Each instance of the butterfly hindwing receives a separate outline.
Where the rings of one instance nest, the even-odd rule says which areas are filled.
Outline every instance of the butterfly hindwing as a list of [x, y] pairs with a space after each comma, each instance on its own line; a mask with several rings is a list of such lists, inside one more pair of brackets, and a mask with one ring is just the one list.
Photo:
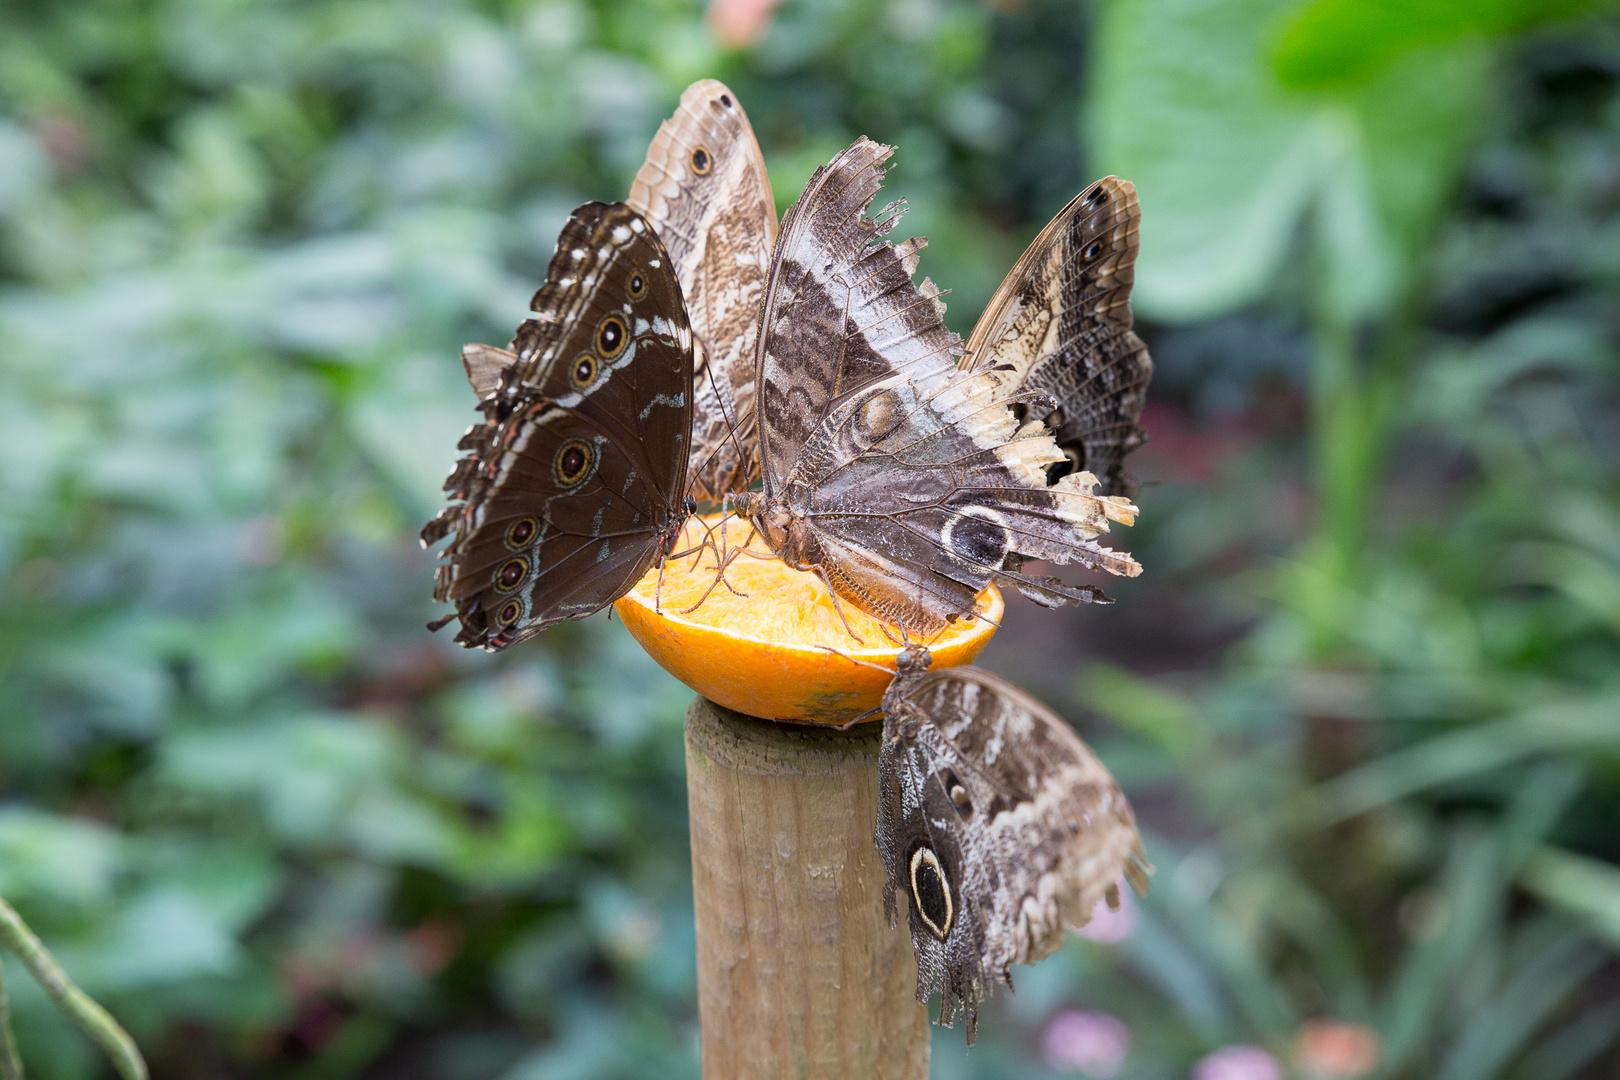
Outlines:
[[969, 340], [964, 366], [1011, 367], [1025, 388], [1049, 394], [1057, 408], [1045, 417], [1067, 459], [1048, 470], [1052, 478], [1084, 470], [1099, 478], [1101, 494], [1131, 495], [1133, 486], [1123, 472], [1123, 458], [1145, 439], [1139, 421], [1153, 369], [1145, 344], [1133, 331], [1130, 301], [1141, 214], [1134, 185], [1111, 175], [1089, 186], [1060, 211], [1024, 253], [991, 300]]
[[1034, 963], [1061, 945], [1067, 927], [1085, 925], [1100, 898], [1117, 903], [1117, 884], [1122, 875], [1145, 892], [1147, 868], [1131, 808], [1110, 773], [1062, 719], [1039, 702], [994, 675], [967, 666], [930, 671], [927, 650], [916, 647], [901, 655], [900, 672], [885, 697], [877, 845], [887, 871], [884, 900], [892, 921], [897, 915], [897, 897], [903, 897], [918, 963], [917, 998], [941, 991], [941, 1023], [951, 1023], [958, 1000], [966, 1013], [969, 1043], [974, 1037], [977, 1005], [994, 981], [1010, 986], [1009, 964]]
[[754, 478], [754, 356], [760, 301], [777, 232], [776, 208], [761, 151], [740, 101], [723, 83], [705, 79], [687, 88], [673, 117], [660, 126], [626, 201], [656, 228], [676, 267], [697, 344], [691, 493], [697, 498], [718, 502], [726, 492], [746, 488]]
[[463, 353], [471, 382], [487, 390], [479, 404], [487, 420], [469, 431], [460, 446], [469, 453], [458, 462], [444, 488], [454, 502], [421, 532], [424, 545], [454, 534], [442, 555], [434, 598], [455, 603], [461, 643], [497, 651], [562, 619], [583, 617], [622, 596], [669, 545], [684, 518], [684, 494], [692, 405], [692, 343], [670, 257], [649, 224], [623, 204], [589, 203], [577, 209], [563, 229], [546, 280], [531, 304], [537, 316], [521, 325], [509, 351], [470, 345]]

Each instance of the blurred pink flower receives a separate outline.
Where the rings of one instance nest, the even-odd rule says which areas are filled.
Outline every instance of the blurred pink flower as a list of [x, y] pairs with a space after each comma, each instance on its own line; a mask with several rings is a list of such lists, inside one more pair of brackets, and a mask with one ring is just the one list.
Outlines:
[[1282, 1070], [1275, 1058], [1261, 1048], [1251, 1045], [1236, 1045], [1223, 1048], [1205, 1056], [1195, 1065], [1191, 1080], [1282, 1080]]
[[1088, 1076], [1100, 1078], [1112, 1077], [1117, 1073], [1130, 1047], [1131, 1037], [1128, 1026], [1116, 1017], [1102, 1012], [1082, 1010], [1066, 1010], [1052, 1019], [1043, 1035], [1042, 1046], [1044, 1059], [1054, 1069], [1079, 1071]]
[[1299, 1030], [1298, 1055], [1304, 1071], [1314, 1076], [1337, 1078], [1360, 1077], [1375, 1070], [1381, 1056], [1381, 1046], [1377, 1034], [1367, 1027], [1327, 1018], [1315, 1018], [1304, 1022]]
[[1090, 921], [1076, 932], [1082, 936], [1095, 941], [1112, 944], [1123, 940], [1131, 934], [1136, 924], [1133, 899], [1128, 889], [1120, 889], [1120, 908], [1116, 911], [1110, 910], [1105, 900], [1099, 899], [1093, 909]]
[[706, 21], [721, 43], [731, 48], [741, 48], [752, 44], [765, 35], [773, 20], [774, 10], [781, 0], [711, 0], [706, 13]]

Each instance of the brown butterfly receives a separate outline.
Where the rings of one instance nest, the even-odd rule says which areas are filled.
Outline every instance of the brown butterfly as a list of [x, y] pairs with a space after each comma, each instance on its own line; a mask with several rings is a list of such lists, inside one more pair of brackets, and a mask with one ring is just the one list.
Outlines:
[[457, 606], [432, 629], [459, 617], [458, 643], [497, 651], [564, 619], [582, 618], [623, 596], [675, 542], [691, 506], [685, 495], [693, 400], [692, 337], [671, 258], [650, 224], [627, 205], [592, 203], [578, 207], [563, 228], [544, 283], [530, 304], [537, 317], [521, 324], [509, 351], [468, 345], [463, 357], [486, 421], [470, 429], [458, 447], [466, 451], [444, 486], [454, 502], [421, 530], [424, 547], [452, 533], [437, 574], [434, 598]]
[[754, 357], [760, 301], [777, 232], [776, 208], [759, 145], [739, 100], [723, 83], [705, 79], [687, 88], [675, 113], [660, 128], [631, 187], [627, 203], [654, 226], [675, 264], [696, 343], [696, 360], [690, 493], [699, 499], [719, 502], [726, 493], [746, 488], [757, 475], [754, 442]]
[[1117, 910], [1119, 877], [1126, 876], [1139, 893], [1146, 893], [1148, 867], [1130, 806], [1111, 774], [1065, 722], [1043, 704], [996, 676], [969, 666], [931, 671], [929, 650], [913, 646], [898, 655], [896, 676], [883, 697], [884, 728], [879, 760], [880, 792], [876, 844], [888, 874], [883, 899], [892, 926], [897, 916], [896, 893], [906, 896], [909, 927], [918, 965], [917, 1000], [941, 991], [940, 1024], [951, 1025], [959, 1001], [966, 1015], [967, 1042], [975, 1040], [977, 1007], [993, 980], [1011, 988], [1010, 963], [1034, 963], [1062, 945], [1066, 927], [1085, 925], [1100, 898]]
[[1048, 393], [1058, 407], [1044, 418], [1066, 460], [1048, 467], [1049, 481], [1086, 470], [1097, 476], [1100, 494], [1132, 495], [1135, 486], [1123, 472], [1123, 458], [1145, 440], [1139, 421], [1153, 369], [1145, 344], [1132, 330], [1130, 299], [1141, 214], [1134, 185], [1111, 175], [1090, 185], [1059, 212], [1023, 254], [991, 300], [968, 341], [963, 367], [1011, 367], [1025, 388]]
[[1024, 559], [1047, 559], [1134, 577], [1141, 568], [1130, 556], [1096, 543], [1110, 520], [1131, 524], [1136, 509], [1124, 497], [1095, 495], [1096, 477], [1083, 471], [1048, 481], [1047, 468], [1068, 460], [1038, 418], [1021, 423], [1011, 410], [1020, 404], [1034, 417], [1046, 417], [1058, 404], [1043, 391], [1025, 388], [1013, 364], [958, 366], [961, 340], [944, 328], [937, 286], [911, 281], [922, 239], [894, 245], [883, 239], [903, 208], [892, 203], [876, 221], [866, 216], [892, 150], [862, 138], [816, 172], [783, 220], [764, 297], [755, 373], [763, 490], [739, 494], [736, 505], [788, 565], [821, 573], [836, 596], [913, 634], [931, 636], [956, 619], [974, 617], [976, 595], [993, 581], [1009, 583], [1047, 607], [1075, 601], [1108, 601], [1098, 589], [1023, 573]]

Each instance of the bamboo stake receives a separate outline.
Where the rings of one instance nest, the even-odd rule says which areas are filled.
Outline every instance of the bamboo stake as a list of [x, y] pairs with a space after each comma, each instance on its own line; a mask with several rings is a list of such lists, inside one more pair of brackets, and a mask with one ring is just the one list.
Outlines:
[[865, 724], [849, 732], [779, 724], [737, 714], [698, 697], [686, 713], [686, 751], [696, 918], [702, 1059], [704, 1080], [868, 1080], [926, 1080], [929, 1056], [928, 1014], [915, 1000], [915, 961], [904, 923], [891, 930], [884, 916], [881, 890], [885, 875], [872, 840], [876, 809], [879, 724]]

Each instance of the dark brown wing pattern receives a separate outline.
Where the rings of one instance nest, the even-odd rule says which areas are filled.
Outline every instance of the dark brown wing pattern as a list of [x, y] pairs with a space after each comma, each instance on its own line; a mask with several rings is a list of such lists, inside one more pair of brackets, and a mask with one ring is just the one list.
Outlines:
[[1048, 393], [1058, 407], [1045, 418], [1067, 460], [1049, 467], [1050, 479], [1085, 470], [1097, 476], [1100, 494], [1133, 495], [1134, 487], [1122, 469], [1125, 456], [1145, 439], [1139, 421], [1153, 369], [1145, 344], [1133, 331], [1130, 303], [1141, 213], [1133, 184], [1112, 176], [1097, 181], [1073, 199], [1031, 244], [999, 288], [970, 336], [963, 367], [1011, 366], [1026, 389]]
[[697, 346], [691, 492], [696, 498], [718, 502], [727, 492], [746, 488], [757, 475], [754, 426], [754, 358], [760, 300], [777, 232], [775, 204], [759, 145], [740, 102], [723, 83], [705, 79], [687, 88], [673, 117], [662, 125], [631, 188], [628, 204], [653, 224], [675, 263]]
[[1101, 898], [1117, 908], [1120, 877], [1145, 893], [1149, 872], [1130, 805], [1109, 772], [1060, 716], [997, 676], [968, 666], [931, 671], [928, 650], [913, 646], [899, 656], [899, 672], [885, 695], [876, 845], [888, 873], [883, 895], [891, 925], [897, 917], [897, 894], [904, 896], [918, 965], [917, 1000], [942, 992], [940, 1023], [951, 1024], [959, 1001], [966, 1015], [968, 1043], [975, 1039], [977, 1006], [994, 981], [1010, 987], [1009, 964], [1035, 962], [1061, 946], [1066, 928], [1084, 926]]
[[1095, 478], [1083, 472], [1047, 483], [1046, 468], [1065, 459], [1042, 424], [1017, 422], [1010, 407], [1023, 402], [1049, 413], [1050, 397], [1021, 391], [1012, 368], [958, 368], [960, 340], [943, 327], [937, 287], [911, 282], [922, 239], [895, 245], [881, 239], [899, 216], [901, 203], [890, 204], [876, 221], [865, 216], [892, 150], [862, 138], [815, 174], [783, 222], [763, 307], [757, 369], [764, 490], [739, 497], [738, 505], [787, 563], [822, 573], [840, 597], [913, 633], [931, 636], [955, 618], [972, 617], [977, 594], [992, 581], [1010, 582], [1041, 604], [1106, 600], [1099, 590], [1021, 573], [1023, 559], [1048, 559], [1134, 576], [1141, 569], [1130, 556], [1097, 543], [1109, 520], [1130, 524], [1136, 509], [1126, 499], [1094, 496]]
[[421, 531], [424, 547], [450, 534], [436, 579], [435, 600], [454, 602], [461, 625], [456, 641], [496, 652], [561, 620], [586, 616], [625, 594], [677, 536], [686, 512], [684, 496], [693, 397], [691, 335], [671, 260], [651, 226], [625, 204], [586, 203], [564, 225], [544, 284], [530, 305], [538, 317], [522, 323], [510, 350], [468, 345], [463, 358], [487, 422], [471, 428], [459, 446], [470, 453], [459, 461], [444, 488], [454, 502]]

